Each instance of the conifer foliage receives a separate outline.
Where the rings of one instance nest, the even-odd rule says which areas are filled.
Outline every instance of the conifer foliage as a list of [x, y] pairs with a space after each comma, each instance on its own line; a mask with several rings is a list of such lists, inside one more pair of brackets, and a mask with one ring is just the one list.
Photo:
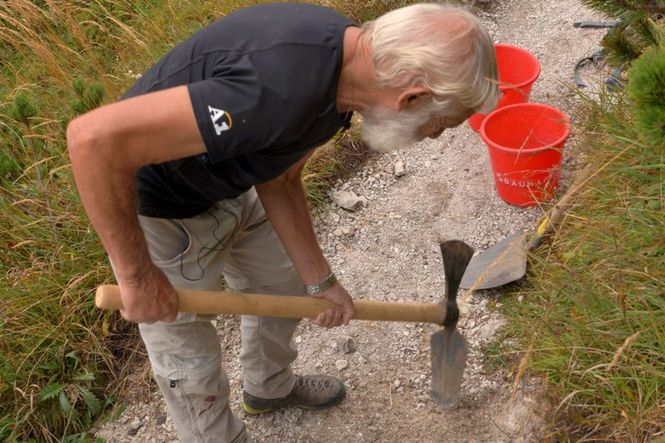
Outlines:
[[649, 47], [665, 44], [665, 1], [659, 0], [582, 0], [586, 5], [594, 9], [602, 12], [613, 18], [619, 20], [619, 24], [605, 35], [602, 46], [607, 50], [607, 60], [610, 64], [622, 67], [626, 66], [636, 59]]
[[634, 62], [628, 74], [630, 80], [627, 87], [627, 91], [630, 102], [636, 128], [646, 143], [657, 148], [665, 150], [665, 46], [649, 48], [639, 59]]
[[656, 148], [665, 149], [665, 0], [581, 0], [588, 6], [618, 20], [619, 24], [608, 32], [602, 42], [605, 49], [608, 63], [627, 71], [628, 82], [626, 88], [635, 127], [645, 143]]

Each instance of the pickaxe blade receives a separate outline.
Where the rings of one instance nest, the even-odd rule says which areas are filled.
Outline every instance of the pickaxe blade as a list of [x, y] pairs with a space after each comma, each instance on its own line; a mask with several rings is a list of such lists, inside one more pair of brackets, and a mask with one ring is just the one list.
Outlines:
[[457, 331], [455, 327], [446, 327], [442, 330], [431, 334], [432, 393], [434, 399], [444, 408], [451, 408], [457, 403], [468, 353], [468, 346], [464, 336]]
[[468, 345], [464, 337], [456, 329], [459, 313], [456, 298], [461, 279], [474, 252], [472, 248], [462, 241], [454, 240], [445, 242], [440, 245], [443, 258], [446, 283], [446, 296], [444, 301], [446, 316], [443, 323], [444, 329], [431, 335], [432, 394], [434, 398], [442, 407], [447, 408], [453, 407], [457, 403], [468, 353]]

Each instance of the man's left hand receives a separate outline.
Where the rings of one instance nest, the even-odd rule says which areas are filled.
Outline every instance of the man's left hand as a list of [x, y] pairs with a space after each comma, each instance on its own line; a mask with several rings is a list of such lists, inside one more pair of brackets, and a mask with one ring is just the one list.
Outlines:
[[317, 325], [328, 328], [343, 325], [348, 325], [351, 318], [355, 315], [355, 311], [351, 297], [340, 283], [336, 283], [333, 287], [313, 296], [326, 299], [337, 305], [337, 307], [331, 308], [320, 313], [314, 321]]

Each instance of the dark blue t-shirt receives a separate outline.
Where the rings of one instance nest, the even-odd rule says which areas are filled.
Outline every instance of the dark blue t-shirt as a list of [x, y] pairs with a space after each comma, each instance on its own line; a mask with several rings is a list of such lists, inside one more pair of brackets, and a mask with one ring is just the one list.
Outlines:
[[254, 6], [237, 11], [211, 24], [175, 48], [150, 69], [129, 89], [124, 98], [187, 84], [197, 123], [207, 150], [205, 154], [143, 167], [138, 174], [139, 213], [147, 216], [169, 218], [187, 218], [203, 212], [219, 200], [236, 197], [253, 186], [277, 177], [316, 147], [324, 143], [350, 124], [350, 114], [338, 114], [336, 107], [336, 91], [342, 64], [344, 31], [353, 22], [328, 8], [301, 4], [274, 4]]

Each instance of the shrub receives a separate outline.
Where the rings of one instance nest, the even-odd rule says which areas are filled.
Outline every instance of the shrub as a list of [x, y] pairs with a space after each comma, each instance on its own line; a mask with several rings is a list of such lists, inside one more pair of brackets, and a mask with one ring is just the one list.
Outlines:
[[627, 93], [632, 105], [631, 107], [636, 127], [645, 142], [658, 148], [665, 149], [665, 47], [654, 47], [645, 52], [639, 59], [634, 62], [629, 72], [629, 82], [627, 88]]

